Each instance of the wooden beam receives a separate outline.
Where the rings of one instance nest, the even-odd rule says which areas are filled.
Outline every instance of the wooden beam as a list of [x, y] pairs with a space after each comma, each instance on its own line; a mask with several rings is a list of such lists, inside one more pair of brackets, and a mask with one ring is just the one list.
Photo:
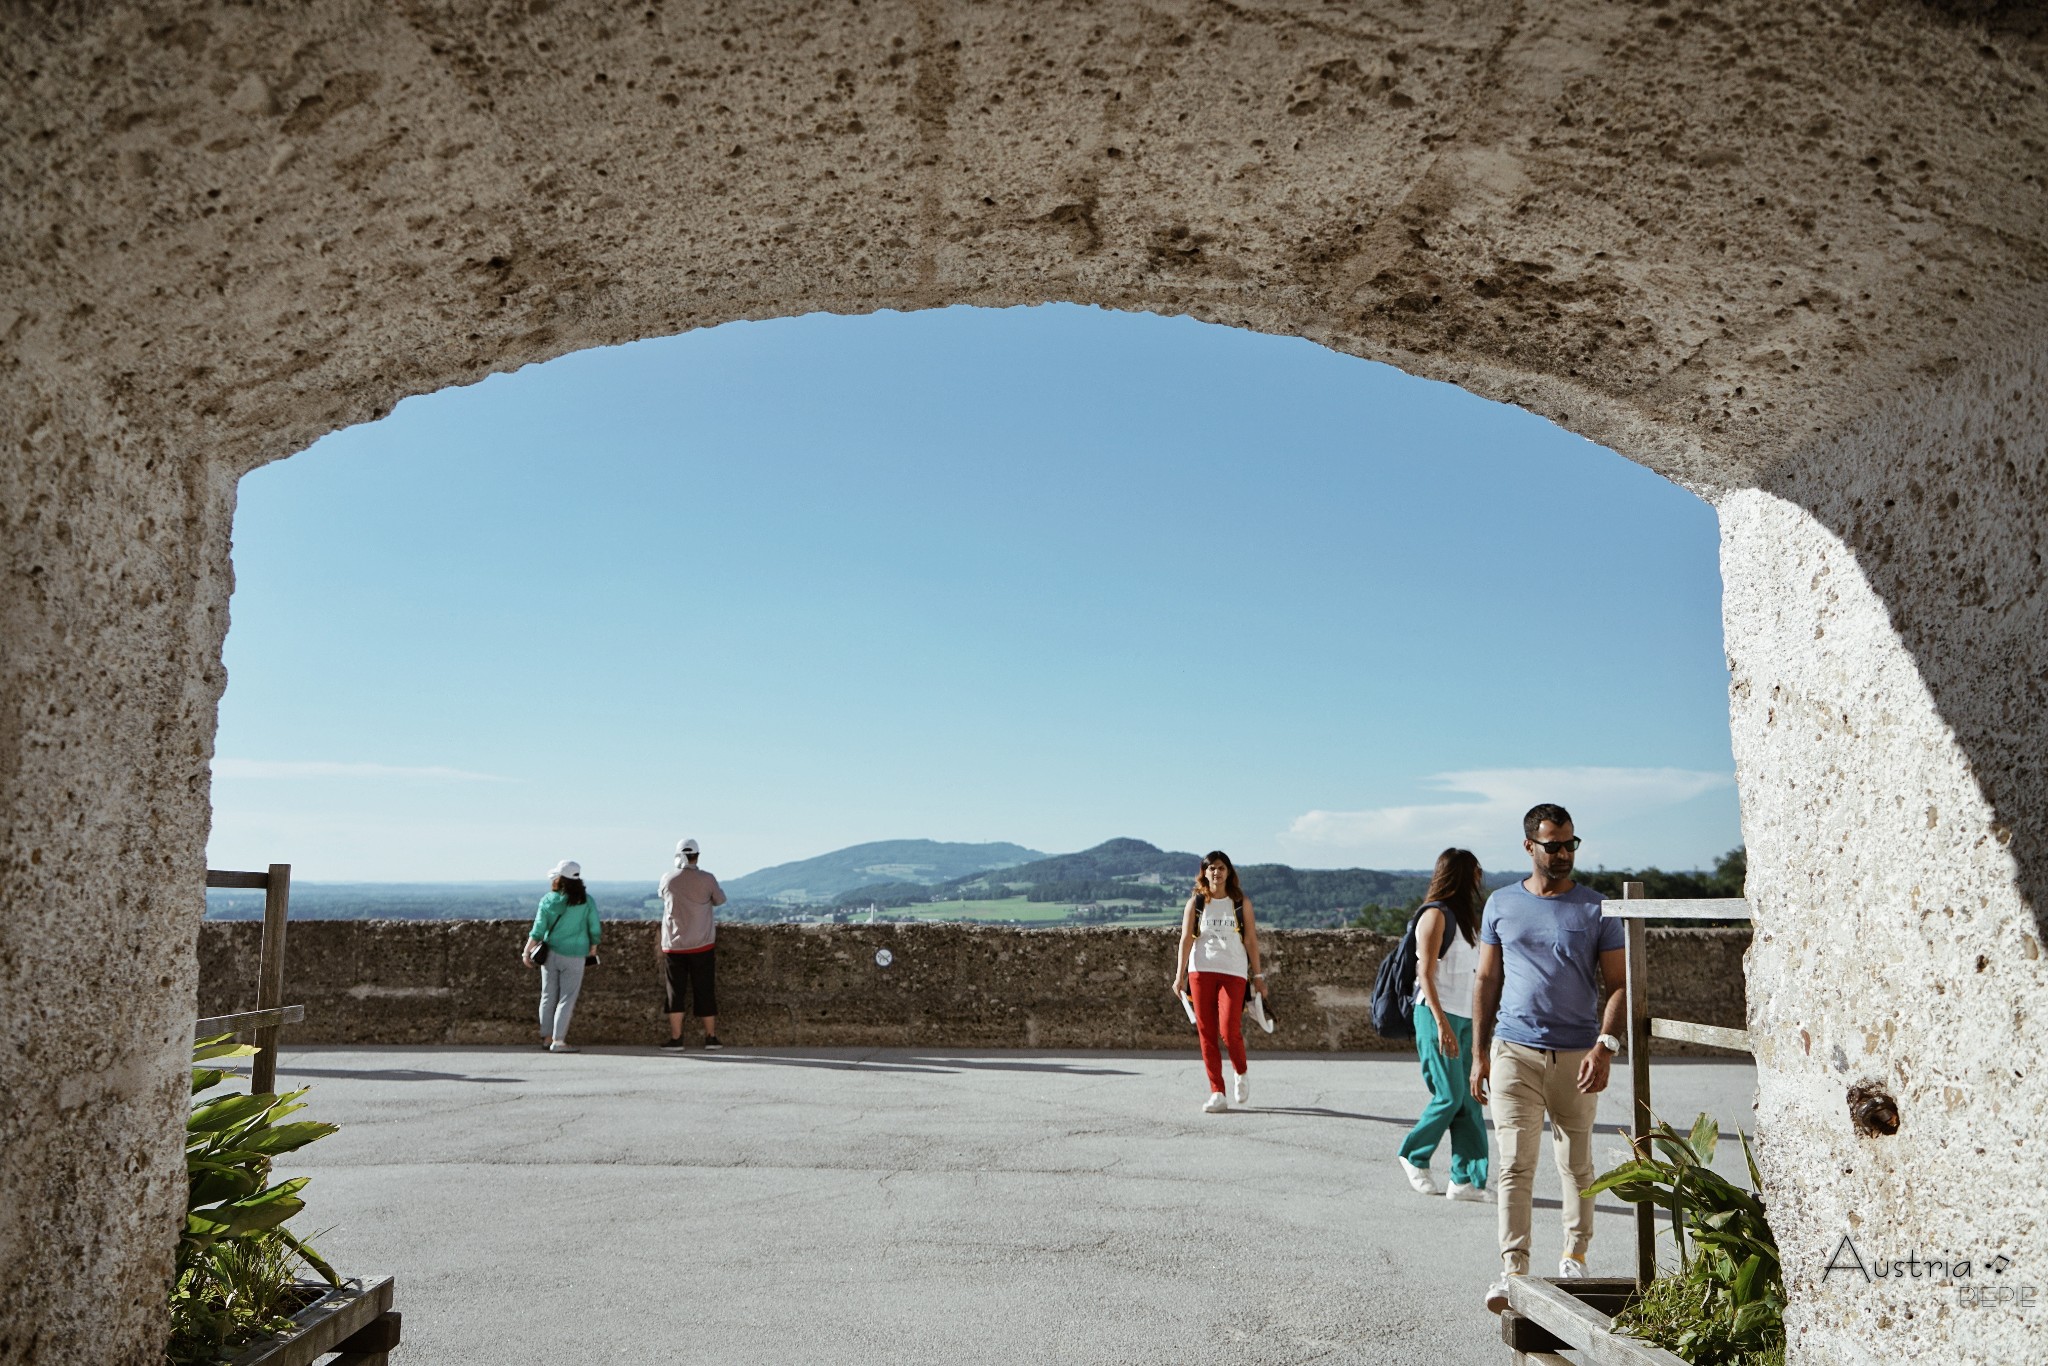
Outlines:
[[206, 886], [210, 889], [218, 888], [263, 890], [269, 887], [269, 873], [263, 872], [229, 871], [208, 869], [206, 875]]
[[1722, 921], [1748, 921], [1753, 918], [1746, 898], [1652, 899], [1633, 897], [1621, 901], [1603, 900], [1601, 904], [1602, 915], [1612, 918], [1650, 918]]
[[1566, 1286], [1580, 1286], [1585, 1282], [1560, 1282], [1526, 1275], [1508, 1277], [1507, 1285], [1510, 1308], [1540, 1325], [1580, 1353], [1574, 1360], [1594, 1366], [1687, 1366], [1681, 1357], [1646, 1342], [1612, 1331], [1612, 1319], [1577, 1298]]
[[[1627, 1039], [1632, 1086], [1631, 1137], [1636, 1140], [1645, 1140], [1653, 1124], [1649, 1044], [1651, 1023], [1647, 974], [1647, 927], [1644, 920], [1632, 917], [1625, 919]], [[1646, 1288], [1656, 1275], [1655, 1204], [1638, 1201], [1634, 1208], [1637, 1286]], [[1631, 906], [1641, 902], [1644, 883], [1626, 881], [1623, 888], [1624, 902]]]
[[1659, 1018], [1653, 1018], [1648, 1021], [1650, 1033], [1656, 1037], [1729, 1049], [1746, 1053], [1753, 1053], [1749, 1032], [1745, 1030]]
[[[290, 864], [270, 864], [267, 875], [264, 925], [259, 966], [257, 1007], [259, 1011], [274, 1010], [282, 1006], [284, 993], [284, 954], [290, 878]], [[257, 1027], [254, 1041], [258, 1049], [252, 1069], [252, 1093], [274, 1093], [279, 1026], [273, 1023]]]
[[311, 1307], [292, 1317], [296, 1332], [288, 1339], [258, 1342], [230, 1360], [229, 1366], [309, 1366], [335, 1350], [337, 1345], [366, 1327], [390, 1309], [394, 1287], [390, 1277], [379, 1277], [367, 1281], [351, 1280]]
[[1519, 1354], [1550, 1353], [1570, 1346], [1558, 1338], [1533, 1320], [1509, 1308], [1500, 1314], [1501, 1335], [1504, 1344]]
[[229, 1033], [237, 1034], [266, 1025], [273, 1027], [280, 1024], [303, 1022], [305, 1015], [305, 1006], [294, 1004], [270, 1009], [203, 1018], [195, 1023], [194, 1039], [210, 1038]]

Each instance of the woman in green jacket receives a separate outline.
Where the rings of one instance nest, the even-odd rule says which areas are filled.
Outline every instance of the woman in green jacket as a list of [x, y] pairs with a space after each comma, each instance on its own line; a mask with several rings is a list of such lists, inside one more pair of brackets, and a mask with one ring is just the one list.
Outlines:
[[551, 890], [540, 900], [522, 958], [531, 967], [538, 957], [541, 973], [540, 1024], [542, 1048], [555, 1052], [576, 1052], [566, 1039], [587, 961], [593, 959], [602, 934], [595, 902], [588, 895], [578, 862], [565, 859], [550, 872]]

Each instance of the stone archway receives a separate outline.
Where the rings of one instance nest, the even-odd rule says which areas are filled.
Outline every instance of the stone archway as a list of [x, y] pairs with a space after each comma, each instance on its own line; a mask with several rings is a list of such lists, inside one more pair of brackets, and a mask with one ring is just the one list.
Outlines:
[[[2048, 617], [2040, 556], [2048, 514], [2048, 249], [2043, 242], [2048, 50], [2026, 7], [1886, 1], [1791, 9], [1759, 3], [1114, 3], [1058, 8], [1025, 0], [586, 4], [325, 0], [274, 12], [209, 3], [13, 9], [0, 21], [6, 198], [0, 249], [0, 525], [5, 528], [0, 786], [9, 905], [0, 968], [7, 1031], [0, 1124], [0, 1361], [151, 1360], [169, 1254], [211, 744], [230, 579], [227, 542], [239, 474], [410, 395], [579, 348], [788, 312], [1077, 300], [1296, 334], [1541, 412], [1711, 497], [1722, 512], [1732, 712], [1760, 934], [1750, 963], [1764, 1139], [1794, 1296], [1794, 1359], [1887, 1354], [2012, 1361], [2041, 1340], [2026, 1320], [1899, 1305], [1817, 1274], [1846, 1220], [1904, 1248], [2031, 1248], [2045, 1169], [2025, 1148], [2048, 1104], [2031, 1058], [2042, 1036], [2048, 861]], [[1851, 1133], [1843, 1091], [1868, 1076], [1896, 1091], [1904, 1127], [1885, 1141]]]

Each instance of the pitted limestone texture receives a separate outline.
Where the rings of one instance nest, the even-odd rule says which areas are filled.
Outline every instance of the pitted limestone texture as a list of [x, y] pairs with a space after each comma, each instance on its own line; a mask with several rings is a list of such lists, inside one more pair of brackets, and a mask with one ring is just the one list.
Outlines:
[[[2038, 1234], [2044, 1159], [2019, 1141], [2043, 1121], [2044, 901], [2043, 367], [2048, 367], [2048, 59], [2038, 7], [1991, 3], [1509, 0], [1096, 0], [650, 0], [644, 3], [329, 0], [286, 6], [108, 1], [0, 9], [0, 871], [10, 892], [0, 956], [0, 1362], [153, 1362], [178, 1208], [182, 1032], [194, 1014], [214, 709], [222, 688], [235, 479], [406, 397], [587, 347], [802, 311], [1081, 301], [1292, 334], [1533, 409], [1713, 499], [1721, 513], [1732, 719], [1757, 922], [1749, 966], [1767, 1174], [1780, 1182], [1796, 1363], [1898, 1357], [1993, 1363], [2048, 1358], [2048, 1319], [1937, 1308], [1908, 1316], [1814, 1279], [1845, 1220], [1882, 1220], [1905, 1244]], [[1842, 1119], [1842, 1088], [1863, 1074], [1892, 1086], [1905, 1121], [1882, 1145], [1855, 1139]], [[1589, 551], [1570, 573], [1627, 572]]]

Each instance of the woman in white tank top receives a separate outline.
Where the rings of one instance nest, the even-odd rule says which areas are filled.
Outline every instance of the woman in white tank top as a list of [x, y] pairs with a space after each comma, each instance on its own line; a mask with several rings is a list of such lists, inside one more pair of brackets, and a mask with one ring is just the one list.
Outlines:
[[1418, 1059], [1432, 1098], [1399, 1148], [1399, 1161], [1412, 1188], [1427, 1195], [1440, 1193], [1429, 1170], [1435, 1151], [1448, 1131], [1452, 1149], [1448, 1197], [1459, 1200], [1487, 1201], [1488, 1141], [1484, 1118], [1468, 1084], [1472, 1054], [1471, 1017], [1483, 872], [1472, 852], [1454, 847], [1440, 854], [1416, 927], [1417, 987], [1414, 1015]]
[[1221, 1067], [1222, 1052], [1227, 1047], [1235, 1072], [1234, 1099], [1240, 1106], [1248, 1102], [1247, 1062], [1242, 1031], [1242, 1012], [1248, 985], [1265, 997], [1256, 926], [1251, 899], [1243, 893], [1234, 865], [1223, 851], [1213, 851], [1204, 859], [1195, 889], [1185, 909], [1172, 986], [1177, 996], [1187, 1000], [1195, 1015], [1210, 1095], [1203, 1109], [1212, 1114], [1228, 1109]]

